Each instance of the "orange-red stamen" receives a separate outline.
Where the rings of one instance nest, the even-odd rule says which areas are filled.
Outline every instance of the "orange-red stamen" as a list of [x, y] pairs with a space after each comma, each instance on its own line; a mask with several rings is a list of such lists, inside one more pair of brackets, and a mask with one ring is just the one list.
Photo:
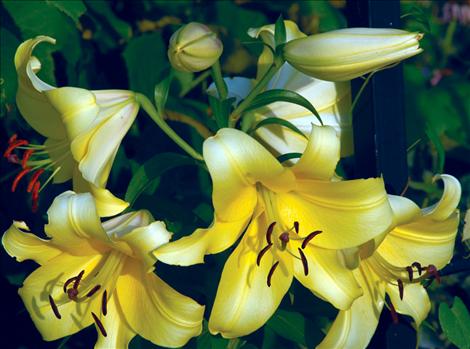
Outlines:
[[34, 149], [29, 149], [24, 152], [23, 157], [21, 161], [21, 164], [23, 169], [27, 167], [27, 162], [33, 153], [34, 151]]
[[39, 192], [40, 186], [40, 182], [38, 181], [36, 181], [33, 188], [32, 193], [32, 211], [35, 212], [36, 212], [38, 208]]
[[3, 155], [6, 158], [8, 158], [11, 154], [13, 150], [20, 146], [28, 145], [29, 144], [28, 141], [24, 140], [17, 140], [19, 141], [15, 141], [9, 145], [9, 146], [6, 150]]
[[31, 168], [26, 168], [24, 169], [18, 173], [18, 174], [15, 178], [12, 184], [11, 189], [12, 192], [16, 192], [15, 191], [19, 182], [27, 173], [31, 171]]
[[27, 188], [27, 192], [30, 193], [33, 189], [33, 188], [39, 177], [45, 170], [43, 169], [38, 169], [33, 175], [30, 180]]

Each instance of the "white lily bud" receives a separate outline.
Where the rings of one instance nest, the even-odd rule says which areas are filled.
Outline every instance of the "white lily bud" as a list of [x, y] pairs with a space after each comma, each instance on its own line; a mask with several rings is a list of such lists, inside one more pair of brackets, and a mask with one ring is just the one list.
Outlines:
[[395, 29], [357, 28], [347, 28], [310, 36], [288, 42], [284, 48], [284, 56], [287, 61], [298, 70], [313, 77], [330, 81], [346, 81], [380, 69], [420, 53], [422, 50], [419, 46], [419, 41], [423, 36], [423, 34]]
[[192, 22], [177, 30], [171, 37], [168, 51], [168, 55], [171, 65], [178, 70], [188, 72], [198, 72], [206, 69], [213, 65], [219, 58], [223, 50], [223, 46], [217, 35], [206, 26], [200, 23]]

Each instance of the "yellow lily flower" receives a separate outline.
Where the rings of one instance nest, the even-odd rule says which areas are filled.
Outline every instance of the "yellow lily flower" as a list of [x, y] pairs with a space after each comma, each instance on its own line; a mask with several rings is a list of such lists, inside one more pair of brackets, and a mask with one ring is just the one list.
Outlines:
[[333, 127], [313, 126], [308, 145], [301, 159], [292, 167], [283, 167], [270, 152], [250, 136], [236, 129], [222, 129], [203, 143], [203, 154], [213, 182], [214, 221], [209, 228], [197, 230], [191, 235], [156, 249], [154, 253], [159, 260], [168, 264], [187, 265], [203, 262], [204, 255], [218, 253], [232, 246], [246, 229], [241, 241], [225, 264], [209, 323], [209, 330], [213, 333], [219, 333], [228, 338], [242, 336], [254, 331], [263, 325], [275, 311], [290, 286], [293, 276], [320, 297], [327, 300], [340, 309], [348, 309], [352, 302], [363, 293], [351, 271], [342, 267], [337, 259], [337, 250], [360, 245], [392, 229], [393, 213], [385, 193], [383, 179], [377, 178], [343, 181], [331, 181], [339, 157], [339, 139]]
[[389, 306], [395, 321], [397, 321], [396, 312], [411, 316], [418, 327], [432, 308], [427, 293], [420, 281], [430, 276], [439, 277], [437, 270], [442, 268], [451, 260], [459, 222], [459, 213], [456, 209], [461, 195], [461, 188], [458, 180], [449, 175], [436, 176], [443, 180], [445, 188], [442, 198], [434, 205], [421, 210], [411, 201], [402, 197], [390, 196], [390, 200], [399, 224], [388, 234], [375, 252], [360, 251], [366, 255], [354, 273], [365, 294], [355, 300], [350, 309], [340, 311], [327, 335], [317, 348], [321, 349], [338, 348], [366, 348], [376, 329], [385, 301], [385, 294], [389, 295], [391, 302]]
[[173, 289], [152, 272], [155, 259], [151, 254], [152, 250], [169, 241], [171, 234], [167, 231], [163, 222], [154, 222], [150, 213], [146, 211], [131, 212], [101, 223], [93, 196], [89, 193], [78, 194], [68, 191], [58, 196], [48, 210], [49, 222], [45, 227], [45, 231], [50, 240], [44, 240], [31, 233], [24, 222], [14, 222], [2, 237], [2, 243], [8, 254], [20, 261], [28, 259], [36, 261], [41, 266], [27, 277], [19, 293], [32, 319], [44, 340], [49, 341], [73, 334], [95, 323], [99, 333], [95, 348], [126, 348], [131, 339], [137, 334], [158, 345], [169, 347], [179, 347], [201, 332], [204, 307]]
[[[347, 156], [353, 154], [353, 143], [351, 109], [351, 94], [349, 82], [333, 82], [316, 79], [297, 70], [286, 62], [268, 84], [267, 89], [284, 89], [296, 92], [311, 102], [321, 117], [324, 124], [334, 127], [341, 139], [341, 156]], [[298, 105], [282, 102], [277, 102], [256, 110], [252, 115], [257, 122], [269, 117], [281, 118], [289, 121], [305, 134], [309, 135], [313, 124], [319, 125], [317, 118], [308, 110]], [[269, 125], [258, 129], [255, 134], [260, 140], [278, 155], [291, 152], [303, 153], [307, 144], [307, 139], [287, 128], [276, 125]], [[264, 43], [274, 48], [274, 24], [255, 29], [249, 29], [249, 35], [256, 38], [261, 37]], [[293, 21], [284, 21], [286, 29], [286, 43], [306, 36]], [[273, 61], [271, 49], [265, 47], [258, 61], [258, 79]]]
[[61, 183], [73, 178], [73, 189], [78, 192], [91, 192], [97, 201], [97, 206], [101, 216], [110, 216], [121, 212], [129, 205], [105, 189], [109, 174], [120, 143], [135, 119], [139, 106], [132, 91], [116, 90], [90, 91], [81, 88], [67, 87], [56, 88], [40, 80], [36, 74], [42, 68], [39, 60], [31, 54], [35, 46], [42, 42], [55, 43], [55, 39], [45, 36], [39, 36], [35, 38], [27, 40], [18, 47], [15, 57], [15, 64], [18, 75], [19, 87], [17, 94], [17, 105], [23, 117], [36, 131], [47, 138], [44, 145], [33, 145], [24, 140], [10, 139], [10, 146], [4, 155], [15, 162], [20, 162], [12, 153], [15, 148], [22, 147], [26, 149], [21, 162], [23, 169], [14, 182], [12, 189], [14, 191], [21, 177], [30, 172], [34, 172], [28, 188], [37, 204], [37, 195], [40, 189], [39, 178], [45, 171], [52, 171], [52, 175], [45, 182], [52, 180], [56, 183]]

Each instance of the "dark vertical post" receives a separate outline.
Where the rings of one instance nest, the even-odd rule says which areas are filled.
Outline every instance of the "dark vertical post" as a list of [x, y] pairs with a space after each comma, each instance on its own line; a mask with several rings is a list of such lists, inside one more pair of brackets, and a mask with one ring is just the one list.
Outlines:
[[[403, 78], [403, 70], [401, 65], [376, 73], [372, 78], [360, 98], [353, 115], [353, 124], [355, 139], [355, 169], [357, 177], [367, 177], [379, 175], [383, 175], [389, 193], [398, 194], [404, 189], [408, 180], [408, 173], [406, 155], [406, 141], [404, 107]], [[400, 2], [396, 0], [353, 0], [348, 2], [348, 21], [350, 27], [400, 28]], [[363, 79], [355, 79], [352, 83], [353, 97], [363, 83]]]

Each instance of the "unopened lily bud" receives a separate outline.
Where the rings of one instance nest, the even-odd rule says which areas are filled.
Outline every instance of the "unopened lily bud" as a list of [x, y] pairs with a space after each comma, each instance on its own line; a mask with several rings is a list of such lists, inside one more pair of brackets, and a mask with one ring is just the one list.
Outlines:
[[168, 51], [168, 55], [171, 65], [178, 70], [188, 72], [198, 72], [206, 69], [213, 65], [219, 58], [223, 50], [223, 46], [217, 35], [206, 26], [200, 23], [191, 22], [175, 32], [170, 39], [170, 43]]
[[423, 35], [419, 33], [413, 33], [396, 29], [358, 28], [347, 28], [310, 36], [288, 42], [284, 48], [284, 58], [299, 71], [316, 78], [331, 81], [346, 81], [380, 69], [420, 53], [422, 50], [419, 46], [419, 41]]

